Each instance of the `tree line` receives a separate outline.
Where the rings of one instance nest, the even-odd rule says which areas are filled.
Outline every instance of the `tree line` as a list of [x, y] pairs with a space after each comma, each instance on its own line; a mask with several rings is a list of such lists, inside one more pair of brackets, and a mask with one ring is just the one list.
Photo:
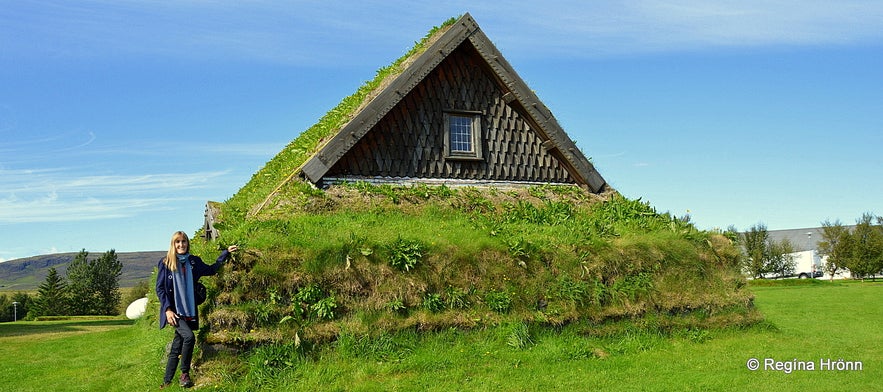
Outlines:
[[[112, 315], [118, 315], [121, 298], [121, 292], [119, 286], [119, 279], [122, 273], [122, 264], [118, 259], [116, 252], [112, 249], [104, 253], [98, 258], [89, 259], [89, 253], [83, 248], [68, 266], [65, 276], [60, 275], [54, 267], [49, 269], [47, 276], [38, 288], [37, 294], [33, 297], [25, 293], [17, 293], [10, 298], [5, 295], [0, 295], [0, 304], [3, 310], [0, 314], [0, 321], [11, 321], [15, 318], [22, 319], [33, 319], [44, 316]], [[12, 302], [17, 302], [17, 306], [12, 306]], [[17, 310], [17, 317], [12, 313]]]
[[[845, 226], [838, 220], [834, 222], [826, 221], [822, 223], [822, 238], [817, 244], [819, 254], [827, 258], [822, 268], [832, 279], [836, 273], [848, 270], [854, 278], [874, 277], [883, 271], [883, 217], [865, 213], [852, 228]], [[743, 270], [749, 275], [755, 278], [761, 278], [769, 274], [784, 276], [794, 272], [794, 261], [791, 255], [795, 250], [793, 246], [788, 240], [776, 241], [771, 239], [765, 225], [759, 223], [737, 236], [743, 251]]]

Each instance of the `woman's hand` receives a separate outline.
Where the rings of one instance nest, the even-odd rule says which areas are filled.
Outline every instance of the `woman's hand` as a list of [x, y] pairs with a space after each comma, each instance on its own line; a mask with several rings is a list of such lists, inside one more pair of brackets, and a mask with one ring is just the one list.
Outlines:
[[178, 318], [176, 314], [170, 309], [167, 309], [165, 312], [167, 319], [168, 323], [174, 327], [177, 327], [178, 322]]
[[239, 249], [238, 245], [232, 245], [227, 248], [227, 251], [231, 253], [235, 252]]

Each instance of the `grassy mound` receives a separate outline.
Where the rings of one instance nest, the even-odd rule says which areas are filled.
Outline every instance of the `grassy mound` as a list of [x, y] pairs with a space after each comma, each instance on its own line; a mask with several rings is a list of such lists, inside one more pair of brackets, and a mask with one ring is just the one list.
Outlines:
[[237, 243], [245, 250], [225, 268], [210, 288], [213, 299], [202, 309], [210, 329], [207, 342], [244, 345], [297, 341], [322, 343], [346, 334], [364, 335], [409, 330], [437, 330], [451, 327], [473, 328], [515, 321], [554, 326], [581, 320], [600, 325], [612, 320], [652, 318], [658, 327], [746, 324], [756, 318], [751, 306], [751, 296], [737, 270], [738, 252], [729, 240], [720, 234], [698, 231], [687, 220], [656, 212], [649, 204], [610, 193], [598, 196], [570, 186], [544, 186], [510, 190], [420, 186], [404, 187], [346, 184], [321, 191], [294, 180], [281, 193], [287, 196], [255, 216], [222, 222], [220, 244], [194, 242], [194, 251], [200, 254], [213, 254], [216, 246]]

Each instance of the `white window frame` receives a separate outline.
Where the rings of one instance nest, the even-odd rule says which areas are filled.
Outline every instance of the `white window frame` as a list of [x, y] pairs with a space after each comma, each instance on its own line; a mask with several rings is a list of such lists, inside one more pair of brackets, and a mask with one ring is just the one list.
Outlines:
[[[454, 110], [444, 110], [444, 130], [446, 159], [459, 160], [483, 160], [482, 147], [482, 130], [481, 126], [483, 113], [476, 111]], [[467, 136], [469, 145], [469, 149], [455, 148], [459, 143], [457, 137], [452, 135], [456, 130], [451, 128], [457, 125], [455, 119], [466, 119], [469, 126], [469, 135]]]

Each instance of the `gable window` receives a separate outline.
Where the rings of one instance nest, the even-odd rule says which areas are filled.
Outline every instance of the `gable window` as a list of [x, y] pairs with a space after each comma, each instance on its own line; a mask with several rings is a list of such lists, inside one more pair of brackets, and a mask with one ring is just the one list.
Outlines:
[[451, 143], [451, 153], [470, 153], [474, 152], [473, 147], [473, 127], [472, 125], [473, 119], [470, 117], [455, 115], [449, 115], [449, 128]]
[[482, 159], [481, 146], [481, 112], [463, 111], [445, 111], [445, 136], [446, 158], [450, 159], [473, 160], [478, 160]]

